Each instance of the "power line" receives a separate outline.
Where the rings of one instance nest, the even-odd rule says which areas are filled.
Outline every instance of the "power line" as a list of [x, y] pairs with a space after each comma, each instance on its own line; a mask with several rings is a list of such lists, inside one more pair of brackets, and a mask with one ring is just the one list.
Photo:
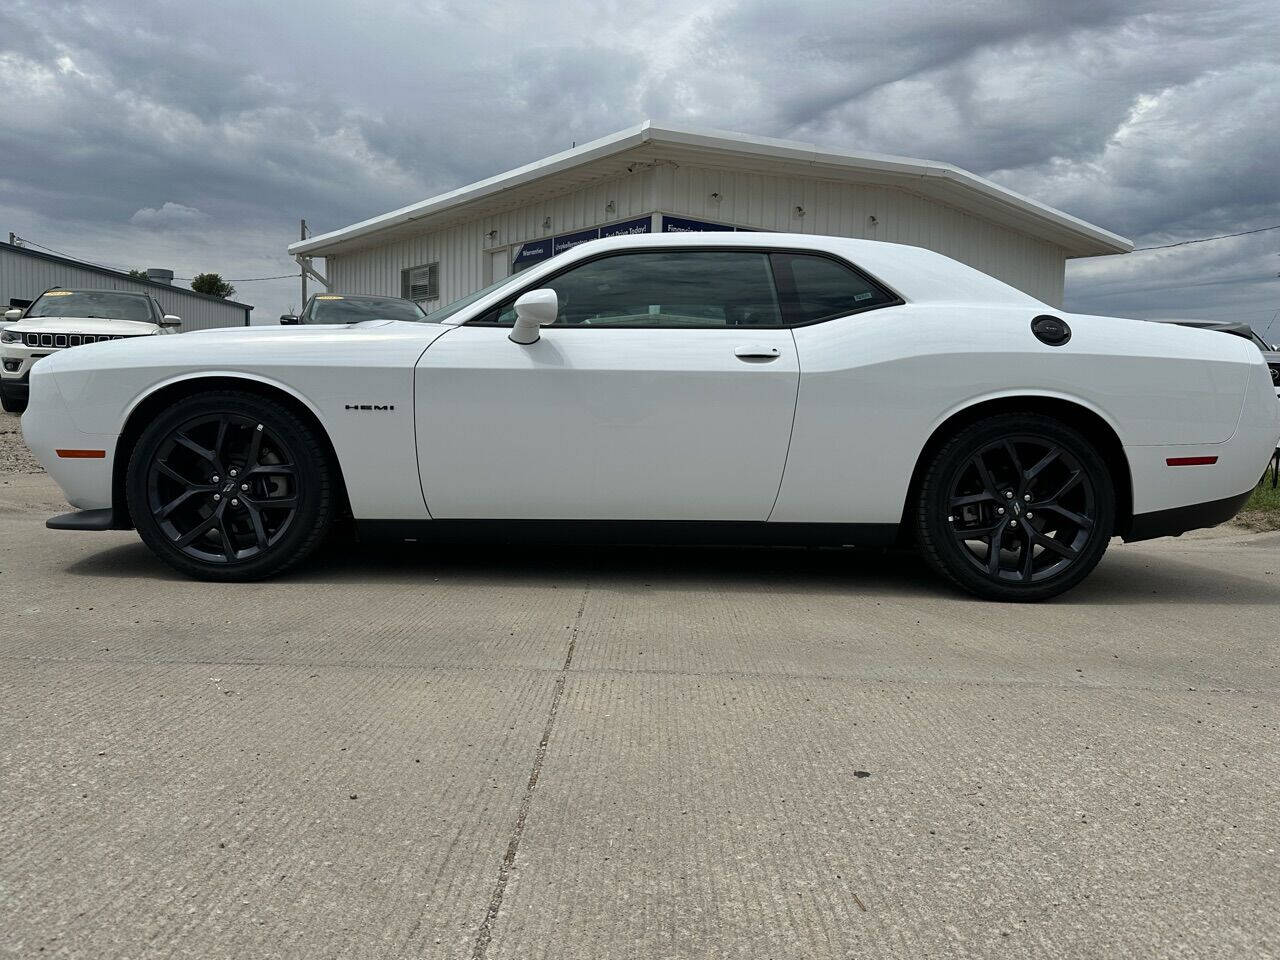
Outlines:
[[1255, 234], [1280, 229], [1280, 224], [1224, 235], [1213, 236], [1166, 244], [1135, 248], [1134, 252], [1138, 252], [1177, 247]]

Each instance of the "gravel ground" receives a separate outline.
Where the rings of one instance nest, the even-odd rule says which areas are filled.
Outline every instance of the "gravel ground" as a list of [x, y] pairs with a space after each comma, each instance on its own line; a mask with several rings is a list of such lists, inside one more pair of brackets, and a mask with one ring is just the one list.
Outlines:
[[0, 416], [0, 483], [6, 482], [5, 474], [22, 473], [43, 473], [42, 468], [29, 451], [22, 437], [19, 416], [3, 412]]

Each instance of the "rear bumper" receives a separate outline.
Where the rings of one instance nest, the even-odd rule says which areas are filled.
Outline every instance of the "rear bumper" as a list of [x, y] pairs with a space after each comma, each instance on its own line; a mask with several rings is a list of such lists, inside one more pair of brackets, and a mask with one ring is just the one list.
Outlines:
[[1178, 536], [1191, 530], [1216, 526], [1233, 518], [1249, 499], [1253, 492], [1252, 488], [1243, 493], [1222, 499], [1134, 515], [1129, 530], [1122, 535], [1125, 542], [1141, 541], [1166, 536]]

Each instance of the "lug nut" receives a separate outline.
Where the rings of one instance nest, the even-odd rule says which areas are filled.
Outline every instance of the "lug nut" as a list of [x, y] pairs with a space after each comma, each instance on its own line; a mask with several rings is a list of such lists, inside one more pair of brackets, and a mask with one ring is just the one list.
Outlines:
[[233, 468], [228, 472], [231, 477], [237, 477], [238, 473], [237, 469]]
[[220, 481], [220, 477], [216, 475], [214, 475], [211, 479], [212, 484], [213, 483], [217, 483]]
[[[1029, 492], [1028, 494], [1024, 494], [1023, 499], [1024, 501], [1029, 502], [1031, 499]], [[233, 473], [234, 475], [234, 470]]]
[[239, 488], [243, 491], [248, 491], [249, 487], [247, 483], [242, 483]]
[[1029, 520], [1033, 518], [1034, 514], [1030, 511], [1028, 511], [1025, 516]]
[[955, 517], [953, 515], [949, 515], [947, 518], [948, 523], [949, 522], [953, 522], [955, 521]]
[[221, 500], [221, 495], [217, 493], [216, 492], [213, 496], [213, 500], [216, 502]]
[[234, 497], [231, 501], [231, 505], [234, 506], [238, 506], [239, 504], [239, 500], [235, 498]]
[[1005, 512], [1005, 508], [1001, 507], [1000, 506], [997, 510], [998, 515], [1003, 515]]
[[1013, 491], [1006, 491], [1005, 495], [1006, 499], [1012, 499], [1013, 495]]
[[1015, 528], [1018, 526], [1018, 522], [1015, 520], [1010, 520], [1010, 527]]

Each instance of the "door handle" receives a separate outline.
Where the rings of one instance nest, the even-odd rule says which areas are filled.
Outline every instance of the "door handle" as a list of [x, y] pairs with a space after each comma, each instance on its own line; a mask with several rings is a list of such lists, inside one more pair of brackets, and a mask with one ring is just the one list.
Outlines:
[[735, 348], [735, 356], [744, 360], [756, 360], [767, 361], [777, 359], [781, 353], [779, 348], [756, 345], [743, 345]]

